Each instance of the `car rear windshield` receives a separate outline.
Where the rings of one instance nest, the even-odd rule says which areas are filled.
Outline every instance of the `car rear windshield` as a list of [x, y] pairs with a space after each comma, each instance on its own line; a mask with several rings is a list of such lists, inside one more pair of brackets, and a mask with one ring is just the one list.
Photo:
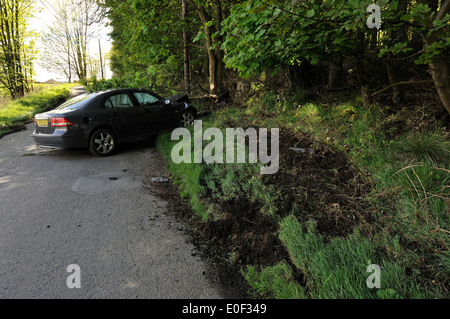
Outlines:
[[96, 96], [96, 94], [84, 94], [79, 96], [78, 96], [71, 99], [67, 101], [61, 105], [56, 108], [55, 110], [64, 110], [62, 109], [70, 110], [74, 110], [78, 109], [84, 105]]

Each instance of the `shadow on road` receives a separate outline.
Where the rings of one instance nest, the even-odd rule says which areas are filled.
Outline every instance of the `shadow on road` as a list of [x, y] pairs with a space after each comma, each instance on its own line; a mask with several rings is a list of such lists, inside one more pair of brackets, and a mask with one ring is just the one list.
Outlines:
[[[126, 143], [118, 145], [116, 152], [112, 156], [137, 152], [146, 152], [147, 150], [155, 148], [156, 136], [152, 136], [147, 139], [133, 142]], [[88, 149], [57, 149], [43, 148], [39, 148], [38, 147], [39, 151], [38, 155], [43, 156], [58, 156], [75, 158], [79, 158], [92, 157], [93, 155], [89, 153]], [[31, 155], [37, 155], [35, 154], [25, 154], [22, 156]]]

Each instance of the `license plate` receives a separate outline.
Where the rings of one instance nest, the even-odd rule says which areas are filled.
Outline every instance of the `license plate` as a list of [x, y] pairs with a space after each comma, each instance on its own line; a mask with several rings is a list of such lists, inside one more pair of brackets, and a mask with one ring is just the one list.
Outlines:
[[37, 125], [40, 127], [48, 127], [48, 119], [37, 119]]

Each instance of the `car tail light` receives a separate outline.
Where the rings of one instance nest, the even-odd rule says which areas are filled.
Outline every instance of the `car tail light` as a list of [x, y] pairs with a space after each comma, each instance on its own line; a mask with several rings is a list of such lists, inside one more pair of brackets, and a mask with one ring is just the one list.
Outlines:
[[37, 126], [37, 122], [35, 117], [33, 119], [34, 121], [34, 125]]
[[52, 127], [56, 127], [71, 126], [74, 124], [68, 120], [64, 117], [52, 117], [51, 120], [50, 124]]

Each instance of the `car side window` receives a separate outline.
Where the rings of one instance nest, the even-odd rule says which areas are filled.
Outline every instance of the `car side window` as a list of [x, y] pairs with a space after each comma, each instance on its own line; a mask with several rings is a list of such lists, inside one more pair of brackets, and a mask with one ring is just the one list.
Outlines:
[[145, 106], [150, 105], [156, 103], [160, 101], [159, 98], [156, 97], [148, 93], [140, 92], [135, 92], [134, 95], [141, 106]]
[[132, 101], [131, 101], [130, 97], [126, 94], [118, 94], [116, 95], [110, 96], [104, 103], [104, 107], [107, 108], [129, 108], [133, 107]]

